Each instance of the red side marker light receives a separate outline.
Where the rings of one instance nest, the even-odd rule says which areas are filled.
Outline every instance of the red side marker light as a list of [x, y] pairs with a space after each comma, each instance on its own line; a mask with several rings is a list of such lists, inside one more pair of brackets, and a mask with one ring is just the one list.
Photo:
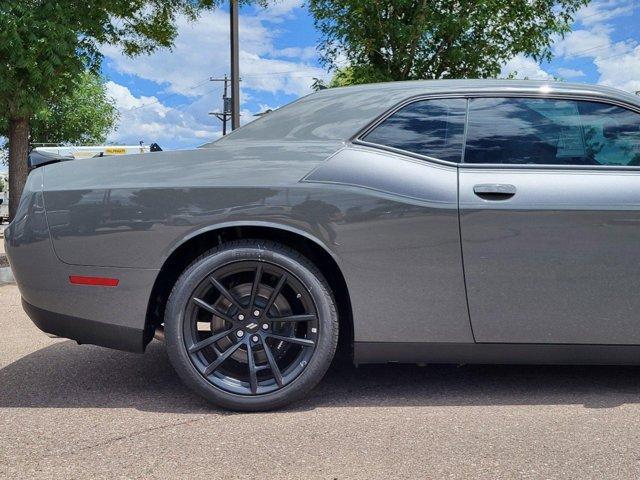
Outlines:
[[114, 278], [97, 277], [81, 276], [77, 276], [73, 275], [69, 277], [70, 283], [76, 285], [96, 286], [111, 287], [115, 287], [119, 285], [119, 280]]

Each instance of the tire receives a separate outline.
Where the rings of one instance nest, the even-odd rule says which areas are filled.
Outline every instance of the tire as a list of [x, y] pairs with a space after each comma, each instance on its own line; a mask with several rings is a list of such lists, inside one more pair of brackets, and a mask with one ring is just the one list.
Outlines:
[[184, 383], [207, 400], [223, 408], [239, 411], [264, 411], [282, 407], [308, 394], [321, 380], [329, 367], [336, 351], [339, 329], [335, 302], [328, 284], [314, 264], [298, 252], [275, 242], [263, 240], [241, 240], [224, 244], [205, 253], [194, 261], [180, 276], [169, 297], [164, 320], [166, 346], [171, 363]]

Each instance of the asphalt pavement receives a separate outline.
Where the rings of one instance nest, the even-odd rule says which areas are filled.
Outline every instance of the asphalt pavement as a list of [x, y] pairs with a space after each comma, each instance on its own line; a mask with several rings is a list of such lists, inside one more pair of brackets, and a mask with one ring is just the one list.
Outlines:
[[570, 479], [638, 478], [640, 474], [640, 368], [626, 367], [446, 366], [423, 367], [396, 365], [368, 366], [335, 365], [309, 398], [285, 410], [270, 413], [234, 414], [212, 407], [180, 385], [161, 344], [154, 341], [143, 356], [48, 338], [32, 325], [21, 309], [16, 285], [0, 286], [0, 478], [164, 478], [349, 479], [426, 478], [441, 479], [492, 478]]

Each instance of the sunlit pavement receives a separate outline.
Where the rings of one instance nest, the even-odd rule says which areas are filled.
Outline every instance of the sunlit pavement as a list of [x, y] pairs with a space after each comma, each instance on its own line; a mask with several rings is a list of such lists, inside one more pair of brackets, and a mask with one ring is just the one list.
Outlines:
[[640, 369], [628, 367], [574, 367], [438, 366], [422, 368], [411, 366], [334, 366], [310, 397], [287, 410], [257, 414], [233, 414], [216, 409], [183, 388], [169, 364], [162, 345], [154, 341], [143, 356], [47, 338], [32, 325], [22, 311], [15, 285], [0, 286], [0, 477], [5, 478], [272, 478], [510, 478], [637, 478], [640, 472]]
[[3, 232], [7, 225], [5, 224], [0, 224], [0, 285], [13, 281], [10, 269], [8, 269], [8, 261], [5, 256], [4, 239]]
[[7, 224], [3, 224], [0, 224], [0, 255], [4, 255], [5, 254], [4, 241], [4, 231], [7, 226]]

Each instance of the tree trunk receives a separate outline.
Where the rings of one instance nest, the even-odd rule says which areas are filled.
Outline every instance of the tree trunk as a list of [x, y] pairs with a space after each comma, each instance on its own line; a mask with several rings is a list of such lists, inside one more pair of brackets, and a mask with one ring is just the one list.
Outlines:
[[11, 118], [9, 128], [9, 216], [11, 221], [14, 218], [28, 174], [28, 168], [27, 159], [29, 151], [29, 118]]

